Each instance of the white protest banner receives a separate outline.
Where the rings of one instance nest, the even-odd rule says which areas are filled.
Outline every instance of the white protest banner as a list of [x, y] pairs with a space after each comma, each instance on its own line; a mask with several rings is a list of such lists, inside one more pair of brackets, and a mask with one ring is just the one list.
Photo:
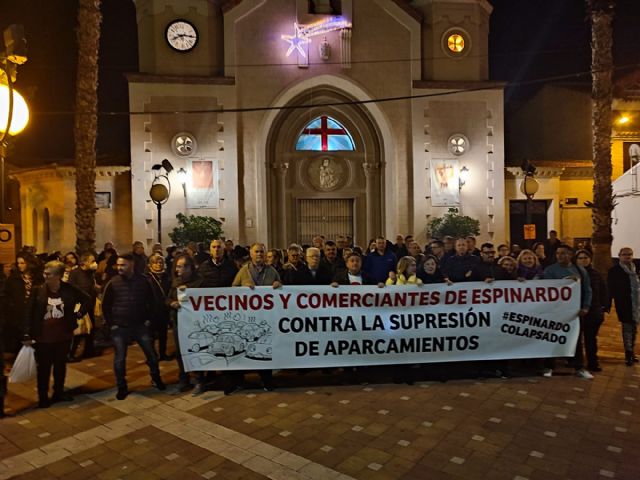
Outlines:
[[580, 284], [572, 280], [543, 280], [523, 282], [502, 281], [491, 284], [474, 282], [452, 285], [397, 286], [381, 288], [360, 286], [292, 286], [279, 289], [259, 287], [254, 290], [244, 287], [216, 289], [189, 289], [179, 295], [181, 306], [178, 323], [181, 352], [186, 371], [278, 369], [531, 358], [573, 356], [579, 331]]

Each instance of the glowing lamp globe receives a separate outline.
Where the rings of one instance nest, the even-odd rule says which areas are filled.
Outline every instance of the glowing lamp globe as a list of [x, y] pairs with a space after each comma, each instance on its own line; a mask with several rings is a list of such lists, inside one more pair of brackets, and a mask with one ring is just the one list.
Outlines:
[[149, 194], [154, 203], [158, 204], [164, 203], [168, 199], [169, 195], [168, 189], [165, 185], [157, 183], [152, 186], [149, 192]]
[[539, 189], [539, 185], [537, 181], [531, 175], [526, 175], [520, 185], [520, 191], [528, 198], [533, 198], [536, 193], [537, 193]]
[[[26, 102], [20, 93], [13, 89], [13, 111], [8, 133], [13, 136], [19, 134], [27, 125], [29, 121], [29, 110]], [[9, 111], [9, 86], [2, 84], [0, 87], [0, 133], [4, 133], [7, 126]]]

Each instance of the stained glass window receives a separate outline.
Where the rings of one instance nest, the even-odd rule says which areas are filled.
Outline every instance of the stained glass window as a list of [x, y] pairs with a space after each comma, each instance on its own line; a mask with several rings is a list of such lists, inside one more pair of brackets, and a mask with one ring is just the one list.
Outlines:
[[321, 116], [310, 122], [303, 130], [298, 139], [295, 150], [329, 151], [352, 151], [356, 149], [352, 138], [348, 131], [338, 122], [332, 118], [327, 116]]

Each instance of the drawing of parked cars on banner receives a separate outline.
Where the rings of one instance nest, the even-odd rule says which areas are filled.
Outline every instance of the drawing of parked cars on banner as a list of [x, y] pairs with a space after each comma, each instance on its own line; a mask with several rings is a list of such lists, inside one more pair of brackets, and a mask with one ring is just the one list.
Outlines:
[[270, 327], [265, 320], [258, 322], [253, 316], [248, 317], [239, 313], [225, 314], [222, 318], [215, 316], [206, 317], [204, 321], [198, 324], [199, 330], [188, 333], [189, 343], [186, 347], [190, 357], [190, 363], [195, 367], [210, 365], [218, 361], [224, 361], [228, 363], [243, 358], [263, 361], [272, 359], [272, 336]]

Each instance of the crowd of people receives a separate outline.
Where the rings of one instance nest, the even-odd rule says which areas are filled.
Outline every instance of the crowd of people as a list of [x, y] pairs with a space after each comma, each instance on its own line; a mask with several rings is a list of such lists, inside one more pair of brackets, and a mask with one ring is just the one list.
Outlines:
[[[72, 400], [64, 388], [66, 364], [95, 356], [105, 345], [113, 345], [117, 400], [127, 398], [126, 363], [127, 348], [134, 341], [140, 345], [149, 367], [152, 384], [159, 390], [167, 389], [160, 375], [159, 362], [176, 360], [179, 370], [179, 390], [183, 392], [195, 388], [195, 395], [204, 392], [211, 384], [211, 372], [196, 372], [193, 379], [183, 366], [177, 330], [180, 293], [185, 288], [207, 288], [297, 285], [376, 285], [382, 288], [387, 285], [481, 282], [491, 283], [497, 280], [573, 279], [581, 281], [580, 336], [572, 363], [578, 376], [589, 379], [602, 370], [598, 358], [598, 331], [613, 301], [621, 324], [626, 366], [638, 361], [634, 354], [637, 326], [640, 319], [640, 283], [631, 248], [623, 248], [619, 253], [619, 262], [607, 272], [598, 272], [591, 266], [592, 254], [588, 247], [575, 250], [558, 239], [556, 232], [551, 231], [548, 239], [525, 250], [515, 245], [482, 243], [478, 248], [475, 237], [432, 239], [424, 248], [410, 236], [397, 235], [395, 244], [383, 237], [372, 239], [364, 249], [353, 244], [352, 238], [340, 236], [333, 241], [317, 235], [310, 245], [291, 244], [286, 250], [270, 249], [260, 242], [247, 247], [237, 246], [230, 240], [212, 240], [209, 246], [192, 243], [184, 247], [154, 245], [148, 257], [142, 242], [135, 242], [130, 253], [118, 253], [112, 243], [106, 243], [101, 253], [36, 255], [32, 248], [25, 247], [0, 280], [3, 351], [14, 354], [24, 345], [34, 345], [37, 368], [38, 405], [46, 409], [52, 402]], [[229, 395], [243, 386], [243, 372], [225, 372], [224, 392]], [[259, 370], [264, 390], [274, 390], [274, 378], [271, 370]], [[553, 358], [543, 360], [543, 376], [551, 377], [556, 364]], [[174, 336], [176, 351], [172, 356], [167, 351], [167, 336], [171, 329]], [[499, 374], [508, 374], [508, 362], [499, 362]], [[397, 377], [411, 383], [410, 377], [401, 371]], [[53, 376], [53, 395], [49, 396], [51, 372]]]

